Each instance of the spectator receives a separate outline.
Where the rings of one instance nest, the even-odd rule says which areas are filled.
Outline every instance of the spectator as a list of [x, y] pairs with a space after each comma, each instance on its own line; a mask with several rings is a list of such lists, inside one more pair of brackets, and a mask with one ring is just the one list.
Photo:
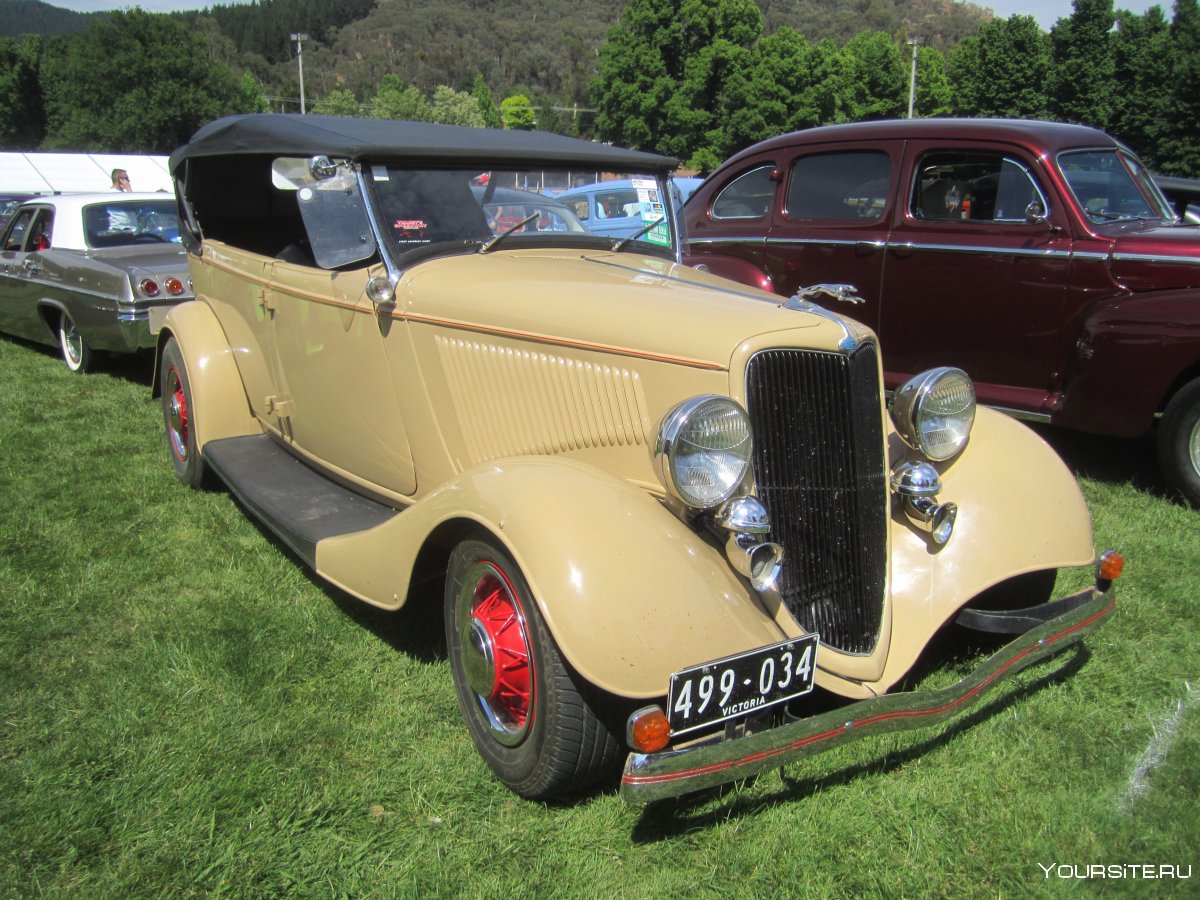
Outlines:
[[132, 190], [129, 176], [126, 170], [120, 168], [116, 168], [111, 171], [112, 185], [112, 189], [116, 191], [125, 192], [131, 192]]

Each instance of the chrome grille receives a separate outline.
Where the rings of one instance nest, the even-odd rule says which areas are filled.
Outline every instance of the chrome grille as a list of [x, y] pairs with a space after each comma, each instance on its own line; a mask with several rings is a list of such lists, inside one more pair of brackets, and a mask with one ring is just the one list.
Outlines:
[[769, 350], [754, 355], [747, 369], [747, 407], [754, 429], [754, 464], [759, 496], [771, 515], [772, 539], [784, 547], [785, 559], [780, 589], [784, 603], [802, 626], [819, 634], [823, 643], [849, 653], [870, 653], [879, 637], [885, 588], [887, 520], [887, 482], [876, 346], [867, 343], [850, 355], [796, 350]]

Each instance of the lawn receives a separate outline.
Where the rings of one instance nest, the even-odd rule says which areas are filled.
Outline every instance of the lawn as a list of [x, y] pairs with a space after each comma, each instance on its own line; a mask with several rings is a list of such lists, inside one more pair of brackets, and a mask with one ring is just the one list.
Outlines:
[[[71, 376], [54, 354], [21, 342], [0, 340], [0, 896], [183, 896], [196, 895], [673, 897], [678, 896], [1077, 896], [1078, 892], [1196, 897], [1200, 863], [1200, 514], [1166, 498], [1145, 445], [1045, 432], [1080, 475], [1100, 547], [1117, 547], [1128, 557], [1117, 612], [1078, 654], [1030, 669], [986, 707], [943, 733], [884, 734], [767, 775], [735, 791], [638, 810], [625, 806], [612, 786], [567, 805], [522, 801], [502, 787], [474, 752], [457, 710], [436, 609], [392, 615], [370, 610], [315, 579], [221, 492], [189, 492], [172, 475], [147, 362], [112, 363], [95, 376]], [[1147, 879], [1134, 865], [1177, 867], [1193, 879]], [[1105, 866], [1108, 877], [1077, 883], [1088, 866]]]

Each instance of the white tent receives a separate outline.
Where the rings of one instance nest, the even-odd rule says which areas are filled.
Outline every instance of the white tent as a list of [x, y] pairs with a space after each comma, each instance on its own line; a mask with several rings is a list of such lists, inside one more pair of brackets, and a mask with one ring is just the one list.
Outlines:
[[160, 191], [172, 192], [173, 188], [167, 166], [168, 157], [127, 154], [33, 153], [5, 152], [0, 154], [0, 193], [61, 193], [106, 191], [111, 189], [111, 170], [121, 168], [127, 170], [133, 191]]

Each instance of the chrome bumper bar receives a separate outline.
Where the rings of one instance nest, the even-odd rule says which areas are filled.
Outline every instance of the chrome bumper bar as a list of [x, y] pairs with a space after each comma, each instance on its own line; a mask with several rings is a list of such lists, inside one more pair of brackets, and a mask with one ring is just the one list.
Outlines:
[[625, 801], [638, 806], [743, 779], [872, 735], [939, 724], [969, 708], [1003, 680], [1040, 661], [1073, 646], [1114, 611], [1116, 600], [1111, 584], [1103, 584], [1054, 602], [1063, 612], [1028, 631], [994, 654], [966, 677], [950, 687], [934, 691], [891, 694], [861, 701], [832, 711], [729, 740], [648, 754], [634, 753], [628, 757], [621, 784], [621, 796]]

